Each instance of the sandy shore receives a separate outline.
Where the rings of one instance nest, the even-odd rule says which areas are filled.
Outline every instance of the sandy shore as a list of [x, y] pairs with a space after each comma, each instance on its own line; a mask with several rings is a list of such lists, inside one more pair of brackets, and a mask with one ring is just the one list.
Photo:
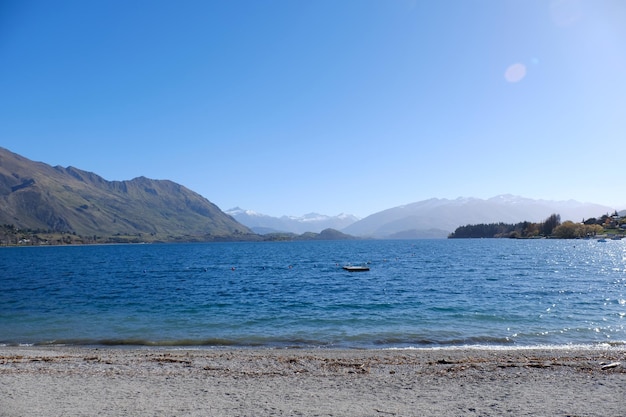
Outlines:
[[449, 349], [433, 350], [344, 350], [246, 349], [190, 350], [154, 348], [138, 349], [50, 347], [0, 347], [0, 416], [326, 416], [626, 416], [626, 348], [589, 349], [523, 350]]

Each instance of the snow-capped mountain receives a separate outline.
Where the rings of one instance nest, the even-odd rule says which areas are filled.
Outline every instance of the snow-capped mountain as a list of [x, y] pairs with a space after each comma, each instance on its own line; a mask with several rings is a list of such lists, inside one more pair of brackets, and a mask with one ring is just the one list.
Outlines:
[[293, 216], [287, 216], [275, 217], [236, 207], [225, 211], [231, 216], [257, 233], [262, 234], [276, 232], [284, 232], [300, 234], [307, 232], [311, 232], [318, 233], [325, 229], [329, 228], [340, 230], [359, 220], [358, 218], [352, 215], [343, 213], [336, 216], [331, 216], [314, 213], [310, 213], [299, 217]]
[[511, 195], [500, 195], [486, 200], [482, 199], [461, 197], [453, 200], [434, 198], [388, 209], [371, 215], [345, 228], [342, 232], [356, 236], [380, 237], [380, 238], [412, 235], [416, 236], [428, 232], [432, 235], [433, 229], [439, 229], [441, 237], [445, 237], [446, 233], [454, 231], [457, 227], [469, 224], [492, 223], [517, 223], [522, 221], [541, 222], [554, 213], [561, 215], [562, 221], [569, 220], [580, 222], [585, 218], [596, 217], [613, 212], [614, 208], [596, 204], [579, 202], [574, 200], [560, 201], [537, 200]]

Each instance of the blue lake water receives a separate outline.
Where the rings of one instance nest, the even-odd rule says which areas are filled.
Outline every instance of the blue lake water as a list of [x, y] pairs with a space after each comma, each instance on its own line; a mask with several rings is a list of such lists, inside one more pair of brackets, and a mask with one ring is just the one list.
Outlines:
[[[188, 346], [309, 346], [369, 348], [475, 345], [519, 346], [626, 343], [626, 241], [564, 240], [429, 240], [174, 244], [0, 248], [0, 344], [159, 345]], [[341, 265], [369, 263], [370, 272], [345, 272]]]

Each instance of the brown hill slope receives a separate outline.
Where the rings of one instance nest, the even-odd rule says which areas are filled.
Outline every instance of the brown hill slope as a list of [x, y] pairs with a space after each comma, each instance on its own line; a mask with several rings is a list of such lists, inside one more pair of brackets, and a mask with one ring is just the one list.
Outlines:
[[84, 236], [140, 235], [155, 240], [196, 240], [239, 239], [254, 235], [249, 229], [234, 220], [205, 198], [183, 186], [167, 180], [154, 180], [142, 177], [127, 181], [108, 181], [95, 174], [72, 167], [64, 168], [59, 166], [53, 167], [44, 163], [31, 161], [0, 147], [0, 223], [13, 225], [19, 228], [38, 229], [44, 231], [69, 232]]

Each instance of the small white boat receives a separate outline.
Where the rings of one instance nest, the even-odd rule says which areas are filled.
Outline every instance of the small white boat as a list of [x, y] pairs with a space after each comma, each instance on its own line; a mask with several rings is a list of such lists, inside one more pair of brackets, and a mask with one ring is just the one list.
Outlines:
[[350, 272], [361, 272], [368, 271], [371, 269], [367, 266], [352, 266], [346, 265], [348, 266], [343, 266], [343, 269]]

